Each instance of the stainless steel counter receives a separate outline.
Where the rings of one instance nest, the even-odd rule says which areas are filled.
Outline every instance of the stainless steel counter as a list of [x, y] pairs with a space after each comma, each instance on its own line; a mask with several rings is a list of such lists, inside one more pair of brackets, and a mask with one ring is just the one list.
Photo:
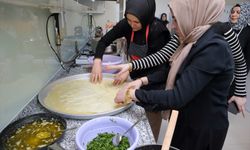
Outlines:
[[[155, 142], [148, 120], [144, 120], [136, 125], [136, 127], [139, 131], [140, 137], [138, 145], [154, 144]], [[125, 118], [133, 123], [141, 117], [146, 115], [144, 109], [141, 107], [136, 105], [132, 105], [130, 108], [114, 116]], [[37, 97], [36, 97], [23, 109], [15, 120], [32, 114], [48, 112], [50, 112], [41, 106], [41, 105], [38, 101]], [[76, 149], [75, 138], [75, 136], [77, 129], [75, 129], [66, 132], [63, 138], [59, 143], [62, 147], [68, 150]], [[79, 74], [86, 73], [88, 69], [86, 69], [82, 67], [74, 67], [76, 68], [71, 68], [70, 72], [68, 73], [65, 71], [61, 71], [50, 81], [53, 81], [63, 77]], [[79, 127], [83, 124], [89, 120], [82, 120], [70, 119], [66, 118], [67, 124], [67, 128], [78, 127]]]

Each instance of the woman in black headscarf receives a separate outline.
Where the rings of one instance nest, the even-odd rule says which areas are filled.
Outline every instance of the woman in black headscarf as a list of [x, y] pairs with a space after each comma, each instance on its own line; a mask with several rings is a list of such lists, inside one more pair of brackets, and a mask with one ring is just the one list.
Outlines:
[[166, 28], [169, 23], [169, 21], [167, 19], [167, 14], [166, 13], [162, 13], [160, 18], [165, 26], [166, 26]]
[[[155, 10], [156, 8], [154, 0], [127, 0], [126, 3], [125, 18], [118, 22], [106, 35], [102, 37], [97, 46], [95, 51], [96, 51], [90, 80], [94, 83], [102, 81], [102, 70], [101, 63], [105, 48], [111, 44], [115, 40], [122, 37], [125, 37], [127, 41], [127, 50], [126, 54], [130, 60], [135, 60], [139, 59], [156, 52], [160, 50], [170, 39], [170, 34], [167, 28], [163, 25], [161, 21], [155, 17]], [[127, 79], [130, 74], [131, 79], [136, 79], [145, 76], [150, 80], [154, 81], [155, 79], [150, 76], [153, 74], [160, 74], [161, 77], [165, 78], [168, 68], [166, 64], [162, 64], [162, 65], [141, 71], [135, 71], [131, 73], [128, 71], [120, 76], [116, 76], [113, 84], [119, 84], [123, 82]], [[144, 89], [165, 89], [165, 83], [163, 79], [163, 82], [157, 83], [153, 85], [141, 87]], [[151, 124], [158, 122], [156, 126], [161, 126], [160, 125], [161, 117], [159, 112], [153, 114], [152, 112], [154, 120], [150, 121], [150, 117], [148, 115], [151, 126], [155, 126]], [[156, 140], [159, 132], [159, 127], [156, 127], [156, 131], [153, 130]], [[153, 107], [147, 108], [152, 110]]]

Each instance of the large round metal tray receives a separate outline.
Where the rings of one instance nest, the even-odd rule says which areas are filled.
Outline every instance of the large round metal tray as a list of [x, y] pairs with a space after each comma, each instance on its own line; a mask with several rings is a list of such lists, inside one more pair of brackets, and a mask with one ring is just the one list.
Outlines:
[[[90, 119], [102, 116], [110, 115], [114, 115], [123, 111], [124, 111], [133, 105], [132, 103], [129, 104], [115, 109], [111, 111], [101, 113], [91, 114], [81, 114], [79, 115], [59, 112], [54, 110], [51, 108], [45, 105], [44, 101], [45, 99], [52, 87], [59, 83], [63, 83], [64, 81], [73, 80], [77, 80], [81, 79], [85, 80], [89, 80], [90, 73], [86, 74], [80, 74], [67, 77], [59, 79], [49, 84], [40, 91], [38, 95], [38, 99], [41, 105], [44, 107], [48, 110], [59, 115], [67, 118], [80, 119]], [[113, 78], [113, 74], [103, 74], [103, 80], [112, 80]]]

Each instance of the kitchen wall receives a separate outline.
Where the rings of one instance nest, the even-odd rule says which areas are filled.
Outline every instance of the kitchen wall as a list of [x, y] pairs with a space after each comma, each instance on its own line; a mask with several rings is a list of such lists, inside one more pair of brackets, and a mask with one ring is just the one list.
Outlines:
[[[168, 5], [168, 4], [170, 0], [155, 0], [156, 2], [156, 11], [155, 16], [160, 18], [160, 15], [163, 13], [167, 13], [168, 15], [168, 20], [172, 21], [171, 20], [171, 16], [170, 11]], [[237, 3], [241, 4], [239, 3], [250, 1], [248, 0], [226, 0], [226, 6], [224, 11], [221, 17], [220, 16], [220, 21], [227, 21], [228, 19], [228, 17], [231, 7]]]
[[117, 23], [120, 19], [119, 14], [120, 16], [119, 11], [119, 3], [118, 3], [115, 1], [105, 1], [104, 3], [103, 1], [102, 7], [106, 9], [104, 11], [103, 13], [99, 13], [93, 14], [94, 24], [96, 26], [100, 26], [104, 29], [104, 33], [106, 32], [105, 29], [105, 24], [109, 21], [115, 23]]
[[[48, 44], [46, 33], [46, 22], [48, 17], [51, 13], [51, 8], [56, 8], [53, 12], [63, 12], [64, 16], [60, 18], [62, 30], [62, 48], [61, 46], [62, 57], [65, 61], [70, 59], [74, 54], [75, 41], [82, 46], [86, 44], [88, 39], [88, 17], [82, 6], [71, 5], [71, 8], [65, 6], [70, 0], [61, 1], [55, 0], [41, 0], [37, 1], [33, 0], [14, 0], [10, 1], [6, 0], [0, 0], [0, 131], [12, 120], [13, 120], [20, 111], [37, 95], [40, 90], [54, 75], [61, 68], [57, 59]], [[53, 47], [55, 48], [54, 41], [55, 37], [53, 24], [55, 23], [52, 18], [48, 23], [49, 31], [49, 36]], [[77, 2], [71, 0], [74, 4]], [[52, 6], [51, 2], [55, 3]], [[57, 4], [59, 2], [62, 4]]]

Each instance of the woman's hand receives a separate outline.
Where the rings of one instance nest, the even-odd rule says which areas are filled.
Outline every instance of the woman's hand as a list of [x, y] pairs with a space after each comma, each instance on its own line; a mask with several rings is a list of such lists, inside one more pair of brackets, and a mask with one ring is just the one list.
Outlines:
[[102, 80], [102, 60], [99, 58], [95, 58], [97, 59], [94, 59], [93, 65], [90, 77], [90, 82], [94, 83], [101, 82]]
[[140, 88], [142, 85], [142, 81], [140, 79], [136, 79], [138, 80], [133, 81], [129, 83], [128, 83], [120, 89], [116, 95], [115, 100], [114, 98], [115, 103], [124, 103], [126, 100], [126, 94], [128, 93], [126, 93], [129, 89], [133, 89], [133, 91], [132, 91], [133, 93], [129, 93], [130, 95], [134, 95], [130, 97], [134, 100], [137, 100], [134, 94], [135, 90]]
[[113, 82], [113, 85], [119, 85], [123, 83], [128, 79], [129, 73], [128, 71], [125, 72], [120, 74], [116, 74]]
[[240, 112], [242, 113], [243, 117], [245, 116], [244, 113], [245, 111], [246, 97], [232, 96], [229, 100], [228, 102], [230, 103], [234, 101], [236, 104], [239, 111]]
[[132, 71], [132, 64], [131, 63], [127, 63], [127, 64], [113, 65], [111, 65], [104, 67], [108, 70], [114, 70], [116, 69], [121, 70], [116, 74], [120, 75], [118, 74], [122, 74], [126, 72], [130, 72], [131, 69]]

